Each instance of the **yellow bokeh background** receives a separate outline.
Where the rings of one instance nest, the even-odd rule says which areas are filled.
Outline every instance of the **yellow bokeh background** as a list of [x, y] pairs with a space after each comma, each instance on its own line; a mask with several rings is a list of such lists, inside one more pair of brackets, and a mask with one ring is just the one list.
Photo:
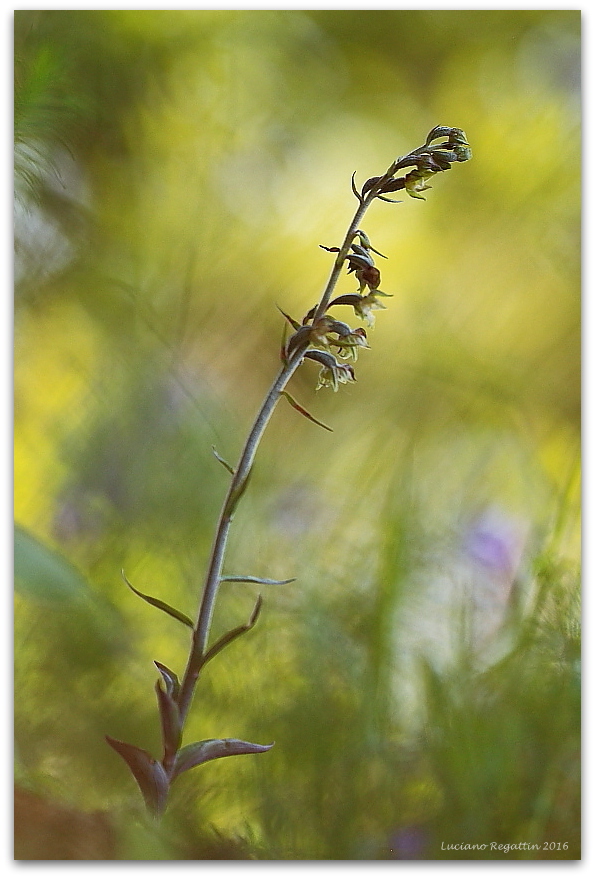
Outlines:
[[[427, 754], [407, 764], [424, 707], [401, 698], [408, 685], [397, 636], [409, 595], [455, 565], [471, 522], [494, 511], [519, 552], [513, 572], [521, 606], [546, 568], [559, 589], [577, 576], [580, 550], [580, 13], [567, 11], [122, 11], [20, 11], [15, 14], [15, 128], [17, 133], [15, 364], [15, 516], [18, 527], [80, 575], [85, 598], [56, 598], [30, 562], [25, 587], [18, 590], [15, 634], [17, 765], [21, 787], [79, 813], [107, 813], [114, 822], [111, 859], [390, 859], [398, 832], [422, 832], [421, 858], [436, 858], [426, 818], [445, 831], [455, 773], [432, 771]], [[277, 306], [300, 320], [321, 295], [333, 258], [318, 245], [339, 246], [356, 207], [349, 178], [360, 184], [421, 143], [436, 124], [464, 128], [474, 159], [435, 177], [425, 199], [373, 204], [362, 226], [378, 251], [386, 304], [356, 365], [357, 383], [316, 393], [316, 364], [306, 362], [291, 383], [291, 394], [334, 432], [321, 431], [282, 402], [263, 441], [250, 488], [234, 521], [227, 571], [298, 580], [290, 586], [268, 588], [259, 625], [210, 666], [187, 735], [278, 741], [270, 754], [217, 761], [183, 777], [169, 824], [155, 835], [145, 827], [138, 791], [102, 738], [104, 732], [158, 751], [154, 658], [183, 672], [188, 638], [175, 622], [135, 598], [119, 577], [193, 615], [227, 476], [210, 447], [234, 465], [259, 404], [278, 369], [283, 322]], [[515, 805], [508, 793], [482, 825], [472, 827], [473, 801], [457, 811], [470, 838], [545, 833], [550, 825], [532, 800]], [[214, 623], [216, 635], [248, 618], [259, 589], [231, 584], [223, 590]], [[547, 777], [534, 782], [554, 826], [575, 788], [559, 790], [556, 755]], [[355, 292], [356, 281], [344, 275], [337, 294]], [[25, 858], [62, 858], [36, 855], [34, 841], [24, 839]], [[383, 787], [397, 763], [403, 771], [389, 792]], [[420, 617], [440, 612], [429, 593]], [[399, 759], [377, 744], [388, 733]]]

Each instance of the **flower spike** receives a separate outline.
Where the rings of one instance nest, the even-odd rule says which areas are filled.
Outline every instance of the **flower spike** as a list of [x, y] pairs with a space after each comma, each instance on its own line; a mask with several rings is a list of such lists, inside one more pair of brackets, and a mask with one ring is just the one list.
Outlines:
[[[196, 622], [164, 601], [139, 591], [121, 574], [128, 587], [144, 601], [191, 629], [191, 644], [184, 672], [179, 680], [175, 672], [160, 662], [154, 662], [160, 676], [155, 685], [162, 734], [163, 754], [160, 762], [144, 749], [106, 736], [107, 742], [124, 761], [138, 784], [149, 811], [159, 818], [165, 809], [171, 785], [179, 775], [207, 762], [227, 756], [263, 753], [272, 748], [273, 744], [257, 744], [234, 738], [217, 738], [198, 741], [182, 746], [184, 728], [202, 670], [225, 649], [255, 627], [262, 607], [262, 599], [259, 594], [249, 618], [210, 643], [210, 632], [219, 587], [226, 581], [268, 585], [282, 585], [295, 580], [272, 580], [258, 576], [223, 574], [228, 536], [237, 506], [249, 483], [257, 451], [268, 423], [282, 395], [303, 416], [329, 432], [330, 427], [315, 418], [287, 392], [289, 382], [306, 359], [316, 362], [319, 368], [316, 390], [329, 386], [336, 392], [340, 385], [356, 381], [354, 367], [347, 360], [356, 361], [360, 348], [369, 349], [366, 330], [336, 319], [329, 312], [332, 307], [347, 305], [371, 328], [374, 324], [374, 312], [385, 308], [380, 299], [390, 296], [380, 289], [381, 275], [372, 255], [388, 258], [373, 247], [367, 234], [358, 226], [373, 200], [396, 201], [386, 195], [403, 190], [413, 198], [422, 199], [432, 177], [470, 159], [472, 154], [465, 132], [458, 128], [435, 126], [422, 145], [394, 161], [382, 176], [370, 177], [358, 191], [353, 173], [350, 187], [359, 204], [340, 247], [319, 245], [324, 250], [335, 255], [329, 278], [317, 304], [308, 311], [301, 323], [279, 308], [284, 318], [281, 351], [282, 366], [265, 397], [243, 446], [237, 467], [233, 467], [213, 448], [213, 453], [231, 477], [216, 528]], [[332, 297], [344, 267], [359, 281], [359, 292]]]

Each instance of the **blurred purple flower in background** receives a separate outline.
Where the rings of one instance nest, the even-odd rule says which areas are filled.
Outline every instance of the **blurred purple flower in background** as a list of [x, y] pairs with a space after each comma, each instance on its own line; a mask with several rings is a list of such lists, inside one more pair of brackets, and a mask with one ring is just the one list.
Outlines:
[[496, 507], [489, 507], [474, 519], [464, 534], [462, 544], [464, 553], [486, 571], [509, 581], [514, 580], [519, 568], [526, 540], [526, 527], [525, 523], [508, 515]]
[[390, 859], [403, 860], [414, 860], [425, 859], [424, 855], [427, 849], [428, 841], [427, 832], [420, 826], [413, 825], [411, 826], [403, 827], [395, 831], [389, 840]]

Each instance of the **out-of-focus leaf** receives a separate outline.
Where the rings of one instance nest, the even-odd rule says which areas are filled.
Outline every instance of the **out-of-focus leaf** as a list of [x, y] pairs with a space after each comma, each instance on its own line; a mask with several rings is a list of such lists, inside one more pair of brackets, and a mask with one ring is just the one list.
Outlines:
[[127, 649], [130, 640], [128, 630], [120, 611], [101, 594], [95, 592], [81, 572], [59, 553], [44, 544], [20, 526], [16, 526], [14, 544], [14, 576], [16, 593], [32, 605], [41, 605], [46, 613], [60, 626], [60, 637], [66, 654], [70, 649], [80, 668], [84, 662], [104, 663], [108, 653], [119, 652]]
[[81, 573], [64, 557], [44, 544], [20, 526], [16, 526], [14, 538], [14, 569], [16, 589], [25, 596], [33, 599], [54, 602], [83, 602], [92, 598], [92, 593], [87, 582]]
[[191, 628], [194, 627], [192, 620], [185, 614], [165, 602], [161, 600], [145, 594], [136, 589], [129, 581], [122, 570], [121, 574], [128, 587], [138, 596], [151, 605], [157, 608]]
[[180, 750], [176, 759], [174, 774], [174, 778], [190, 769], [208, 761], [228, 756], [250, 754], [266, 752], [274, 746], [274, 742], [267, 745], [256, 744], [236, 739], [210, 739], [187, 745]]
[[166, 804], [169, 787], [169, 782], [163, 766], [158, 762], [146, 751], [133, 745], [123, 742], [106, 735], [107, 742], [126, 762], [137, 782], [143, 795], [148, 810], [155, 816], [162, 814]]

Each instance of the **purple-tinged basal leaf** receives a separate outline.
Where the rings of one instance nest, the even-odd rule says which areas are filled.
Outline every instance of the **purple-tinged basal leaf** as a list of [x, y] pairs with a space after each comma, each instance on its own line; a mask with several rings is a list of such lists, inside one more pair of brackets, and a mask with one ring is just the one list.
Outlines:
[[158, 680], [155, 685], [162, 728], [163, 756], [163, 767], [167, 770], [171, 767], [181, 742], [182, 724], [178, 704], [168, 692], [162, 688], [161, 681]]
[[138, 785], [144, 798], [147, 809], [155, 816], [160, 816], [165, 809], [169, 788], [169, 781], [163, 766], [151, 756], [148, 752], [130, 744], [123, 742], [106, 735], [106, 741], [126, 762]]
[[173, 774], [174, 778], [187, 771], [203, 763], [227, 756], [255, 754], [268, 751], [274, 746], [274, 742], [265, 746], [231, 738], [229, 739], [213, 739], [192, 743], [182, 748], [178, 753]]

